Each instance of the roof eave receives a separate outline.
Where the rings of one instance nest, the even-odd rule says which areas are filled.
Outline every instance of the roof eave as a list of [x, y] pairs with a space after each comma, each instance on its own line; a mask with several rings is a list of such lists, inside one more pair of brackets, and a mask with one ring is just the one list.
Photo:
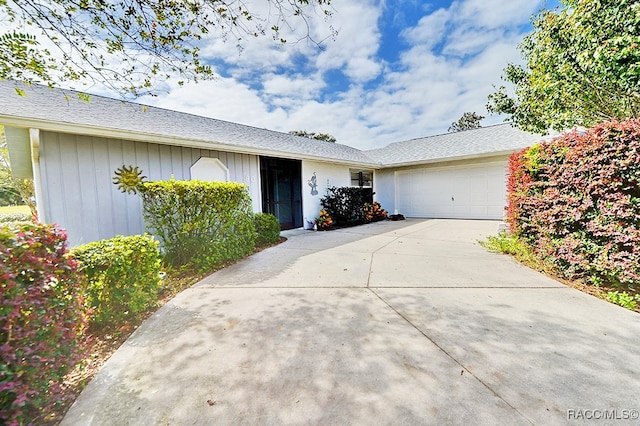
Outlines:
[[454, 161], [460, 161], [472, 159], [507, 156], [522, 148], [514, 148], [516, 149], [489, 152], [476, 154], [471, 154], [459, 156], [440, 157], [436, 158], [404, 162], [386, 163], [383, 164], [382, 169], [385, 169], [401, 167], [406, 167], [430, 164]]
[[202, 149], [228, 151], [236, 153], [263, 156], [270, 156], [282, 158], [304, 160], [371, 168], [379, 168], [381, 164], [374, 162], [365, 162], [305, 154], [259, 148], [255, 148], [226, 143], [193, 139], [188, 139], [164, 135], [142, 132], [138, 132], [95, 126], [55, 122], [44, 120], [24, 118], [0, 114], [0, 124], [12, 127], [39, 129], [45, 131], [101, 137], [116, 139], [124, 139], [139, 142], [152, 143]]

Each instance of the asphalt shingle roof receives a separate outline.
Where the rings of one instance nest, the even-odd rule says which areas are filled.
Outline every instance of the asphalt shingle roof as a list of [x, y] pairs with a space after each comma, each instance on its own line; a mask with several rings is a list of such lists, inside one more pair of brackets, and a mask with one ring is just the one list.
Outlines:
[[365, 152], [372, 160], [387, 166], [399, 166], [493, 155], [511, 152], [515, 150], [522, 149], [542, 140], [543, 136], [525, 132], [508, 124], [501, 124], [471, 130], [419, 138], [406, 141], [392, 143], [383, 148], [371, 150]]
[[[383, 148], [364, 151], [342, 144], [325, 142], [225, 121], [93, 95], [89, 102], [78, 99], [77, 92], [36, 85], [28, 86], [12, 81], [0, 81], [0, 122], [25, 122], [46, 130], [60, 130], [61, 125], [66, 132], [91, 134], [102, 131], [114, 131], [125, 136], [129, 135], [138, 140], [153, 142], [155, 137], [174, 145], [226, 150], [234, 152], [250, 152], [262, 155], [292, 158], [313, 159], [372, 167], [390, 167], [503, 154], [529, 146], [541, 140], [543, 136], [530, 134], [506, 124], [483, 127], [478, 129], [426, 137], [392, 143]], [[18, 96], [15, 90], [18, 86], [26, 92], [26, 96]]]
[[[376, 165], [362, 151], [346, 145], [313, 140], [288, 134], [195, 115], [92, 95], [89, 102], [80, 100], [75, 92], [69, 90], [55, 89], [37, 85], [25, 86], [12, 81], [0, 81], [0, 124], [2, 117], [12, 117], [48, 123], [61, 123], [76, 127], [76, 133], [82, 133], [82, 127], [117, 130], [139, 135], [146, 135], [151, 142], [154, 136], [175, 138], [175, 145], [191, 146], [189, 142], [197, 142], [200, 147], [203, 143], [212, 145], [212, 149], [220, 149], [217, 145], [227, 146], [230, 151], [240, 148], [240, 153], [247, 150], [258, 151], [264, 155], [292, 157], [298, 156], [358, 164]], [[26, 92], [26, 96], [18, 96], [14, 87], [20, 87]]]

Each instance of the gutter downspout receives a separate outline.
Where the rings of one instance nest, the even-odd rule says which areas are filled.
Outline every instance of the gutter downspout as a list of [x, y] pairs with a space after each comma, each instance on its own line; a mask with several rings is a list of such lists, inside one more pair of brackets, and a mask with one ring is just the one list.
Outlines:
[[47, 223], [45, 212], [43, 205], [44, 200], [43, 196], [40, 169], [40, 160], [39, 156], [40, 144], [40, 129], [30, 128], [29, 133], [31, 153], [31, 158], [33, 174], [33, 180], [36, 203], [36, 208], [39, 222]]
[[398, 191], [399, 193], [398, 183], [399, 179], [398, 178], [398, 171], [394, 171], [394, 215], [397, 215], [398, 213], [399, 196]]

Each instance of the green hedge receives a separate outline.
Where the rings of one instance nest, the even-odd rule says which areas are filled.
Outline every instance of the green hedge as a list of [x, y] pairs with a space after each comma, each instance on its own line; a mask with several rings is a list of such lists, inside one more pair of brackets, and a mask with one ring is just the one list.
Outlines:
[[256, 213], [254, 216], [254, 223], [257, 235], [256, 240], [256, 246], [260, 247], [274, 244], [280, 240], [280, 225], [277, 217], [271, 214], [263, 213]]
[[256, 233], [251, 206], [251, 200], [246, 185], [235, 183], [169, 180], [140, 183], [138, 187], [143, 203], [143, 214], [148, 227], [159, 238], [166, 262], [172, 266], [191, 265], [201, 271], [208, 271], [221, 267], [227, 262], [239, 259], [251, 253], [255, 246]]
[[8, 214], [0, 214], [0, 223], [17, 222], [31, 222], [32, 220], [32, 215], [29, 213], [12, 213]]
[[131, 316], [141, 313], [154, 306], [157, 302], [160, 279], [161, 260], [157, 242], [149, 235], [120, 236], [110, 239], [90, 243], [74, 248], [70, 254], [79, 264], [80, 270], [86, 278], [85, 291], [88, 302], [93, 309], [92, 322], [99, 324], [115, 324]]

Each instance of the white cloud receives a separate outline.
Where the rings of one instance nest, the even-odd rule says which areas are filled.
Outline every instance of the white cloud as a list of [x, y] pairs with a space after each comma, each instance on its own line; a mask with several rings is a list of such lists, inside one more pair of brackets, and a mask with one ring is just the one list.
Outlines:
[[419, 44], [430, 47], [435, 45], [444, 39], [447, 24], [451, 18], [451, 11], [447, 9], [438, 9], [438, 10], [421, 18], [418, 24], [414, 27], [408, 28], [402, 32], [403, 37], [413, 44]]
[[471, 28], [471, 29], [458, 27], [448, 38], [447, 44], [442, 53], [448, 55], [453, 55], [463, 57], [467, 55], [473, 55], [481, 52], [485, 49], [489, 47], [494, 43], [498, 42], [504, 37], [504, 32], [499, 29], [485, 30]]
[[295, 97], [303, 101], [309, 100], [318, 95], [321, 90], [327, 85], [319, 76], [312, 76], [308, 77], [301, 75], [294, 75], [290, 76], [275, 74], [264, 75], [263, 82], [264, 91], [267, 96], [282, 97]]
[[324, 50], [315, 58], [315, 64], [320, 71], [343, 68], [346, 75], [358, 82], [366, 81], [376, 77], [382, 68], [376, 57], [381, 37], [377, 23], [381, 13], [381, 9], [370, 1], [363, 0], [345, 2], [335, 6], [337, 10], [334, 16], [332, 24], [339, 33], [334, 41], [328, 41]]
[[258, 93], [252, 90], [246, 85], [229, 78], [220, 78], [212, 81], [206, 81], [195, 84], [186, 84], [180, 87], [173, 83], [169, 94], [155, 98], [149, 97], [140, 98], [139, 102], [160, 107], [218, 119], [261, 127], [273, 128], [273, 123], [286, 118], [286, 113], [281, 109], [277, 108], [270, 110], [268, 105], [262, 101]]
[[[371, 0], [350, 0], [335, 3], [336, 13], [330, 23], [340, 32], [335, 41], [328, 39], [321, 49], [306, 41], [282, 47], [267, 37], [251, 40], [240, 55], [234, 44], [215, 40], [202, 52], [216, 58], [220, 70], [230, 77], [179, 88], [173, 85], [169, 95], [149, 101], [160, 106], [281, 131], [302, 130], [331, 133], [341, 142], [362, 149], [383, 146], [391, 142], [446, 132], [449, 125], [468, 110], [486, 115], [485, 105], [493, 84], [499, 84], [502, 70], [508, 62], [518, 62], [520, 57], [516, 46], [522, 36], [518, 30], [545, 1], [518, 0], [508, 3], [498, 0], [455, 0], [449, 7], [436, 9], [424, 8], [424, 15], [415, 26], [405, 29], [398, 35], [405, 44], [404, 50], [397, 53], [397, 63], [381, 57], [379, 51], [383, 37], [378, 24], [385, 16], [385, 5]], [[329, 25], [321, 17], [310, 21], [310, 32], [316, 40], [330, 35]], [[330, 93], [333, 81], [328, 80], [330, 71], [340, 71], [348, 80], [342, 92]], [[482, 122], [486, 125], [502, 121], [500, 117], [488, 117]]]
[[531, 15], [538, 11], [541, 7], [543, 2], [539, 1], [523, 0], [512, 0], [508, 1], [500, 0], [466, 0], [453, 2], [451, 9], [456, 10], [457, 21], [480, 27], [491, 29], [519, 25], [528, 21]]

